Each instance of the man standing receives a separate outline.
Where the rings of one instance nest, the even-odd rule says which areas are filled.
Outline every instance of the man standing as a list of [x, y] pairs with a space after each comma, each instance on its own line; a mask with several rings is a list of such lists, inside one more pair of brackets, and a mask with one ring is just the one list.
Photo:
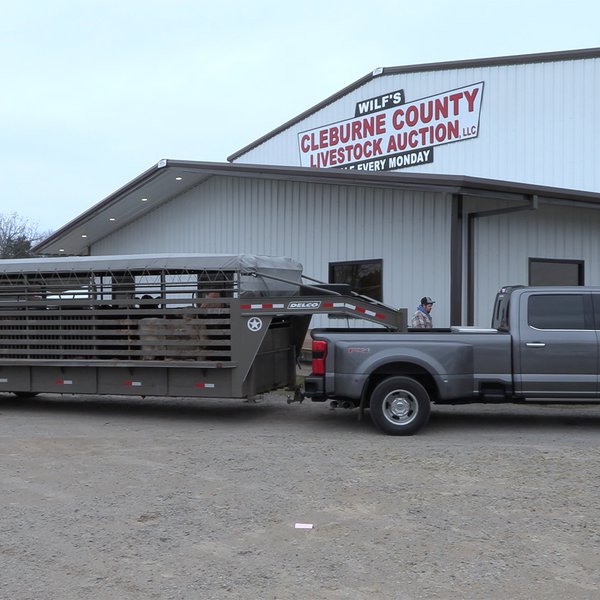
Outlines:
[[419, 305], [411, 320], [411, 327], [415, 328], [432, 329], [432, 318], [430, 314], [434, 303], [436, 303], [429, 297], [423, 297], [421, 300]]

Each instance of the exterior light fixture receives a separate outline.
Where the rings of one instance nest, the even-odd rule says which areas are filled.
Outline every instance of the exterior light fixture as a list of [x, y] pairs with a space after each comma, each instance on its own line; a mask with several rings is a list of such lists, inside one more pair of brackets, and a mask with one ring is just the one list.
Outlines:
[[87, 238], [87, 234], [82, 234], [81, 237], [83, 238]]
[[177, 181], [181, 181], [183, 178], [180, 176], [179, 176], [175, 178]]
[[142, 198], [141, 197], [141, 202], [147, 202], [148, 200], [148, 198], [146, 197]]
[[59, 252], [63, 253], [65, 252], [64, 248], [61, 248], [60, 247]]
[[109, 221], [114, 222], [116, 219], [117, 218], [111, 217], [110, 216]]

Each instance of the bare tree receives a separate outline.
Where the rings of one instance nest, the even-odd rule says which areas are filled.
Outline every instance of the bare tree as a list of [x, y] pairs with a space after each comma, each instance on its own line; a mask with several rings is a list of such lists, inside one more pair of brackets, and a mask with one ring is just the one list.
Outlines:
[[15, 258], [25, 258], [33, 255], [31, 249], [33, 244], [40, 240], [45, 236], [38, 233], [36, 226], [27, 219], [14, 213], [6, 215], [0, 214], [0, 259]]

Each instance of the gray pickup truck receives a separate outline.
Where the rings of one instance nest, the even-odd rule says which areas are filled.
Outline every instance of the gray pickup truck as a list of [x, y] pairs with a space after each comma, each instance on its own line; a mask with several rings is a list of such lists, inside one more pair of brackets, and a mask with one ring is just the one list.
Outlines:
[[550, 402], [555, 401], [600, 402], [599, 362], [600, 316], [600, 288], [582, 287], [537, 287], [513, 286], [502, 288], [497, 295], [490, 328], [452, 327], [448, 329], [414, 330], [395, 332], [378, 329], [317, 329], [312, 332], [312, 373], [305, 381], [305, 395], [316, 401], [331, 399], [333, 403], [346, 407], [369, 408], [373, 421], [380, 430], [390, 435], [411, 435], [428, 423], [432, 403], [445, 404], [493, 402]]

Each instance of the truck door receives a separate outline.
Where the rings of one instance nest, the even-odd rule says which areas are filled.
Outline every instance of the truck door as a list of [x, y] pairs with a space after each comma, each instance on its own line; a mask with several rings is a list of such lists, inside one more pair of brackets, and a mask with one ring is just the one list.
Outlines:
[[592, 397], [596, 395], [598, 386], [598, 337], [594, 327], [591, 294], [576, 292], [545, 293], [521, 294], [519, 305], [519, 335], [515, 339], [515, 367], [520, 373], [514, 375], [517, 391], [528, 397]]
[[597, 367], [598, 379], [598, 393], [600, 396], [600, 293], [596, 292], [592, 294], [592, 299], [594, 315], [594, 327], [596, 331], [598, 347], [598, 363]]

